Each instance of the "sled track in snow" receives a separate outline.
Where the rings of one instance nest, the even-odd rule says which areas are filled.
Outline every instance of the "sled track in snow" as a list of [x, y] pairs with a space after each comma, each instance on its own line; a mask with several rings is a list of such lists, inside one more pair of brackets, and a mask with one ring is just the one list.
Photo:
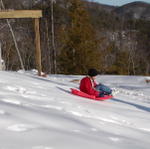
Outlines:
[[146, 95], [144, 95], [144, 93], [140, 91], [131, 91], [126, 89], [118, 88], [113, 88], [113, 95], [116, 95], [120, 93], [121, 94], [128, 95], [129, 96], [133, 96], [139, 100], [141, 100], [147, 103], [150, 103], [150, 97]]

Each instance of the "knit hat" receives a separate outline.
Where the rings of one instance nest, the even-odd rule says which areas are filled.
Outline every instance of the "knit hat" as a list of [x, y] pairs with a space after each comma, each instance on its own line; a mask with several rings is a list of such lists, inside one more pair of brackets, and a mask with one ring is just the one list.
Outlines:
[[97, 76], [99, 73], [97, 70], [92, 68], [93, 69], [89, 69], [88, 72], [88, 74], [90, 77]]

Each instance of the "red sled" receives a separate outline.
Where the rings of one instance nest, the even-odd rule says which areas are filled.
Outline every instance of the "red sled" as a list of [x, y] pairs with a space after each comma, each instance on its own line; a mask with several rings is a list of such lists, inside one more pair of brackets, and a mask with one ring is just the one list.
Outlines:
[[71, 93], [75, 95], [83, 97], [92, 99], [97, 100], [105, 100], [113, 98], [113, 96], [111, 95], [106, 95], [103, 97], [95, 97], [97, 96], [87, 94], [77, 89], [75, 89], [71, 88]]

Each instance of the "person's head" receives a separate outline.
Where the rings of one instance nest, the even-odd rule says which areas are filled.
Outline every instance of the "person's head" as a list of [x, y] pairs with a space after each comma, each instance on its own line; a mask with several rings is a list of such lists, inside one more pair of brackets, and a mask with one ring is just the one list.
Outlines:
[[88, 70], [88, 76], [89, 76], [94, 79], [99, 73], [96, 69], [92, 68]]

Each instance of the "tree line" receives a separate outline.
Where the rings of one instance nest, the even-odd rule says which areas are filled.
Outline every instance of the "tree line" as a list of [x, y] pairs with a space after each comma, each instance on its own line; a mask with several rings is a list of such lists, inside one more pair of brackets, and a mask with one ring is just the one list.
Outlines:
[[[101, 9], [96, 9], [96, 7], [88, 7], [84, 1], [78, 0], [58, 0], [56, 2], [50, 0], [46, 0], [36, 3], [33, 1], [26, 1], [26, 6], [19, 2], [17, 6], [13, 4], [18, 0], [14, 0], [14, 3], [10, 3], [10, 0], [6, 0], [4, 3], [6, 8], [23, 9], [42, 9], [43, 13], [43, 18], [41, 18], [40, 30], [41, 34], [42, 61], [43, 71], [49, 73], [76, 74], [86, 74], [87, 69], [93, 67], [99, 70], [103, 74], [111, 74], [134, 75], [150, 75], [150, 29], [149, 31], [150, 21], [146, 20], [122, 18], [114, 14]], [[25, 68], [27, 70], [35, 68], [34, 45], [34, 33], [33, 20], [27, 19], [15, 20], [11, 18], [10, 22], [14, 31], [21, 54]], [[6, 23], [5, 20], [0, 20], [0, 41], [2, 45], [2, 56], [5, 61], [7, 70], [16, 70], [20, 69], [20, 64], [16, 53], [14, 44]]]

